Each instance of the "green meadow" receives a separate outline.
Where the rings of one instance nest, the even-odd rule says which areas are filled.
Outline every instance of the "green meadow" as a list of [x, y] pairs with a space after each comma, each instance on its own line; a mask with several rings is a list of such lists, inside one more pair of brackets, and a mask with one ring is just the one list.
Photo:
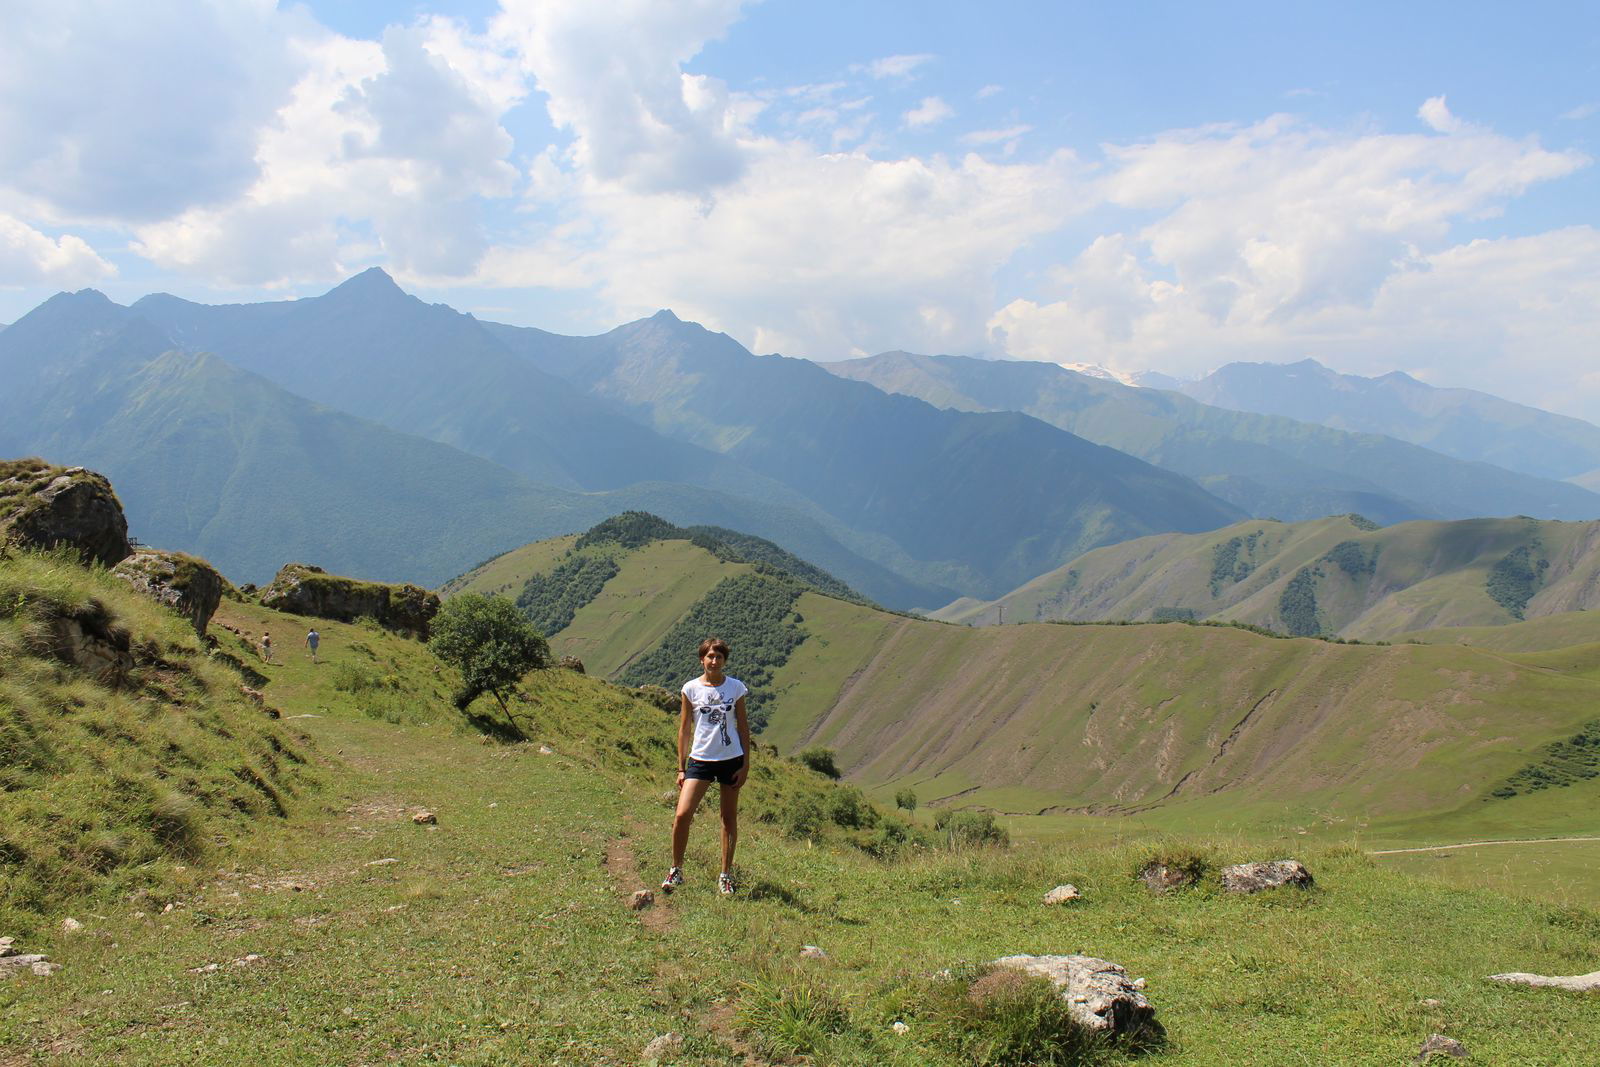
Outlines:
[[[0, 981], [0, 1063], [452, 1063], [634, 1064], [658, 1035], [682, 1036], [660, 1063], [954, 1064], [1047, 1062], [1200, 1065], [1401, 1062], [1433, 1031], [1461, 1039], [1479, 1063], [1591, 1063], [1594, 997], [1488, 983], [1492, 972], [1584, 973], [1600, 951], [1600, 903], [1581, 888], [1581, 860], [1539, 868], [1547, 893], [1484, 869], [1367, 853], [1366, 829], [1341, 821], [1274, 828], [1264, 816], [1227, 831], [1223, 794], [1136, 813], [1001, 816], [1010, 843], [964, 844], [934, 826], [953, 803], [895, 812], [890, 781], [840, 785], [782, 756], [804, 739], [781, 706], [746, 792], [736, 897], [717, 896], [715, 815], [701, 814], [681, 891], [635, 912], [631, 894], [658, 882], [667, 860], [674, 719], [597, 676], [550, 668], [528, 674], [509, 704], [521, 742], [486, 738], [450, 704], [456, 681], [420, 644], [364, 623], [315, 622], [323, 638], [320, 664], [298, 642], [311, 621], [228, 600], [210, 627], [220, 655], [207, 656], [177, 622], [99, 574], [18, 556], [0, 562], [7, 602], [45, 605], [0, 629], [9, 733], [26, 676], [31, 736], [39, 747], [170, 780], [180, 720], [198, 724], [217, 746], [183, 748], [194, 780], [225, 783], [273, 737], [305, 761], [285, 766], [280, 811], [233, 803], [220, 784], [184, 848], [150, 845], [79, 868], [81, 880], [48, 896], [19, 896], [8, 881], [3, 933], [61, 965], [48, 979], [26, 973]], [[879, 665], [937, 687], [1001, 662], [998, 640], [1046, 640], [1088, 628], [1026, 627], [994, 635], [880, 614], [806, 593], [795, 606], [810, 634], [775, 681], [787, 701], [833, 701]], [[966, 996], [964, 982], [1002, 954], [1076, 952], [1113, 959], [1144, 979], [1166, 1039], [1147, 1046], [1061, 1042], [1048, 1015], [988, 1012]], [[141, 663], [118, 689], [49, 659], [28, 629], [55, 611], [94, 600], [140, 644], [167, 650]], [[1315, 887], [1238, 898], [1219, 891], [1220, 864], [1289, 854], [1312, 868]], [[1133, 877], [1155, 855], [1188, 857], [1210, 872], [1199, 886], [1158, 897]], [[88, 774], [52, 783], [52, 803], [67, 811], [91, 811], [105, 796]], [[36, 819], [29, 848], [85, 855], [74, 827]], [[7, 831], [37, 805], [36, 781], [9, 780], [0, 807]], [[1495, 803], [1560, 829], [1559, 805], [1548, 790]], [[920, 642], [959, 639], [957, 664], [924, 671]], [[221, 655], [244, 663], [277, 720], [246, 698]], [[1043, 906], [1043, 893], [1069, 881], [1085, 895], [1064, 909]], [[1290, 645], [1238, 631], [1172, 627], [1184, 641], [1220, 635]], [[1172, 696], [1152, 674], [1127, 684], [1157, 705]], [[1347, 647], [1312, 643], [1285, 677]], [[1439, 667], [1426, 659], [1419, 678], [1392, 683], [1415, 698]], [[261, 662], [254, 642], [271, 631], [276, 663]], [[1444, 808], [1434, 824], [1394, 835], [1454, 830]], [[151, 824], [152, 811], [126, 808], [130, 826]], [[1271, 798], [1255, 796], [1239, 810], [1267, 812]], [[116, 733], [120, 719], [161, 727]], [[472, 711], [500, 714], [486, 697]]]

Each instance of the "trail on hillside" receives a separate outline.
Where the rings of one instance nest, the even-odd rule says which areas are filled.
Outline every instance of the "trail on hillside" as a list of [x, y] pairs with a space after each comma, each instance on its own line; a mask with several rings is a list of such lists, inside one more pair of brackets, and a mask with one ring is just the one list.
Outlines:
[[1497, 845], [1524, 844], [1546, 844], [1600, 841], [1600, 836], [1576, 836], [1552, 838], [1485, 840], [1442, 845], [1368, 851], [1370, 855], [1387, 855], [1428, 852]]

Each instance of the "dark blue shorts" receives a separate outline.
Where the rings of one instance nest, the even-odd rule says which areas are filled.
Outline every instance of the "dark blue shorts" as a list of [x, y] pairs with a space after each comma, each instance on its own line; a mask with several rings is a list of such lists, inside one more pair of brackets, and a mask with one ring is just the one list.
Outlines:
[[703, 761], [691, 757], [686, 761], [685, 780], [696, 779], [707, 780], [723, 785], [731, 785], [735, 774], [744, 764], [746, 758], [742, 755], [728, 760], [714, 761]]

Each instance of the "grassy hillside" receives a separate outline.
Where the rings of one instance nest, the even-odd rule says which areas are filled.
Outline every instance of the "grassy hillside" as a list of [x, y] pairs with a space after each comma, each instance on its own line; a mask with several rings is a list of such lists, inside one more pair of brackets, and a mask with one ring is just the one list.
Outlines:
[[[1571, 735], [1590, 719], [1600, 683], [1578, 649], [1559, 662], [1449, 645], [1365, 646], [1280, 638], [1231, 627], [1174, 625], [1018, 625], [972, 628], [898, 616], [810, 591], [787, 592], [763, 615], [747, 589], [718, 625], [707, 614], [735, 578], [760, 579], [748, 566], [728, 563], [684, 540], [664, 540], [615, 554], [618, 571], [551, 641], [557, 654], [577, 654], [596, 675], [676, 687], [693, 669], [693, 645], [705, 632], [761, 623], [751, 640], [734, 639], [733, 674], [755, 680], [766, 740], [788, 753], [813, 744], [835, 749], [848, 776], [886, 800], [908, 787], [926, 804], [985, 808], [1004, 813], [1137, 816], [1145, 825], [1175, 828], [1247, 826], [1345, 832], [1359, 825], [1410, 840], [1397, 826], [1423, 821], [1445, 841], [1453, 819], [1468, 833], [1526, 825], [1559, 834], [1587, 825], [1577, 798], [1600, 794], [1585, 781], [1550, 791], [1567, 800], [1483, 799], [1540, 756], [1541, 747]], [[1265, 524], [1266, 535], [1235, 553], [1229, 578], [1252, 562], [1293, 554], [1314, 558], [1369, 532], [1341, 518], [1306, 524]], [[457, 587], [517, 591], [518, 566], [554, 569], [563, 557], [550, 543], [492, 562]], [[1160, 546], [1158, 539], [1144, 584], [1173, 587], [1197, 553], [1182, 557], [1162, 576]], [[1220, 544], [1242, 534], [1237, 527], [1215, 535]]]
[[[925, 803], [979, 805], [1008, 812], [1156, 813], [1167, 826], [1242, 825], [1302, 827], [1339, 819], [1397, 823], [1428, 815], [1472, 818], [1504, 801], [1483, 799], [1503, 780], [1536, 758], [1541, 745], [1572, 735], [1591, 717], [1600, 694], [1589, 663], [1553, 672], [1546, 663], [1465, 648], [1410, 645], [1375, 647], [1276, 639], [1236, 629], [1176, 625], [1106, 626], [1026, 625], [976, 629], [885, 618], [806, 658], [806, 646], [790, 663], [798, 677], [779, 672], [796, 694], [781, 697], [772, 734], [790, 744], [821, 744], [837, 749], [851, 779], [875, 786], [913, 787]], [[1572, 791], [1566, 825], [1593, 825], [1581, 803], [1597, 793], [1586, 786]]]
[[[194, 861], [157, 860], [174, 891], [151, 904], [112, 896], [67, 902], [11, 930], [63, 966], [52, 978], [17, 977], [0, 985], [0, 1058], [45, 1063], [277, 1064], [371, 1062], [633, 1064], [657, 1034], [683, 1035], [672, 1064], [780, 1063], [801, 1055], [826, 1064], [949, 1065], [1004, 1061], [1005, 1037], [1050, 1037], [1049, 1013], [989, 1014], [966, 996], [966, 979], [1004, 953], [1085, 951], [1118, 961], [1143, 978], [1168, 1038], [1159, 1060], [1184, 1067], [1284, 1063], [1335, 1040], [1349, 1063], [1402, 1062], [1434, 1030], [1458, 1036], [1481, 1062], [1587, 1063], [1591, 1000], [1486, 983], [1482, 976], [1509, 969], [1572, 974], [1592, 965], [1600, 928], [1595, 911], [1433, 885], [1377, 866], [1347, 845], [1294, 845], [1318, 879], [1313, 891], [1236, 899], [1206, 885], [1167, 897], [1151, 895], [1130, 874], [1159, 850], [1215, 864], [1281, 854], [1284, 840], [1230, 836], [1189, 839], [1101, 831], [1072, 847], [939, 848], [925, 811], [907, 835], [930, 844], [908, 850], [851, 792], [763, 751], [748, 793], [739, 864], [745, 891], [728, 901], [713, 892], [715, 833], [703, 822], [690, 846], [688, 886], [641, 913], [627, 908], [630, 892], [659, 878], [666, 856], [671, 719], [600, 681], [559, 670], [528, 675], [512, 705], [530, 743], [485, 743], [448, 708], [449, 683], [418, 644], [361, 624], [323, 623], [323, 663], [315, 665], [289, 640], [306, 621], [230, 602], [218, 622], [248, 635], [272, 628], [282, 662], [259, 665], [267, 696], [331, 763], [324, 795]], [[1067, 910], [1042, 907], [1042, 892], [1065, 880], [1082, 887], [1086, 899]], [[841, 607], [855, 616], [985, 639], [992, 636]], [[1131, 1064], [1143, 1058], [1111, 1047], [1071, 1062]], [[830, 606], [808, 593], [799, 604], [807, 625], [819, 625]], [[246, 652], [246, 641], [218, 625], [224, 652]], [[87, 926], [77, 935], [58, 929], [69, 905]], [[411, 812], [435, 811], [437, 826], [414, 826]], [[806, 944], [823, 947], [825, 959], [801, 958]]]
[[[240, 674], [209, 656], [189, 625], [101, 570], [88, 571], [66, 554], [0, 553], [0, 928], [25, 931], [66, 902], [93, 899], [97, 906], [149, 899], [159, 908], [173, 865], [209, 863], [252, 826], [287, 818], [315, 782], [310, 743], [293, 725], [271, 720], [263, 707], [242, 690]], [[81, 645], [97, 650], [84, 667], [71, 654]]]
[[1090, 552], [992, 602], [952, 604], [935, 617], [961, 622], [1072, 620], [1206, 619], [1245, 622], [1294, 635], [1328, 634], [1367, 640], [1387, 639], [1416, 630], [1501, 624], [1600, 606], [1600, 523], [1575, 523], [1517, 518], [1404, 523], [1380, 529], [1354, 515], [1298, 523], [1246, 522], [1205, 534], [1145, 538]]

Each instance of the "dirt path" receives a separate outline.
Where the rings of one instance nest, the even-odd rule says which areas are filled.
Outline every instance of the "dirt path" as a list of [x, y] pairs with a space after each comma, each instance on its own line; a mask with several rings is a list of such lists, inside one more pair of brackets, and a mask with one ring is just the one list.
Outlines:
[[[629, 819], [618, 837], [609, 842], [604, 852], [604, 865], [616, 884], [620, 900], [630, 902], [635, 891], [647, 888], [632, 848], [632, 837], [641, 831], [641, 825]], [[638, 914], [642, 925], [653, 932], [662, 933], [670, 930], [677, 924], [664, 896], [657, 890], [653, 890], [655, 894], [654, 903], [642, 909]]]
[[1497, 845], [1522, 844], [1546, 844], [1584, 842], [1600, 842], [1600, 836], [1579, 836], [1571, 837], [1532, 839], [1513, 839], [1474, 841], [1443, 845], [1381, 850], [1370, 850], [1368, 855], [1387, 855], [1441, 851]]

